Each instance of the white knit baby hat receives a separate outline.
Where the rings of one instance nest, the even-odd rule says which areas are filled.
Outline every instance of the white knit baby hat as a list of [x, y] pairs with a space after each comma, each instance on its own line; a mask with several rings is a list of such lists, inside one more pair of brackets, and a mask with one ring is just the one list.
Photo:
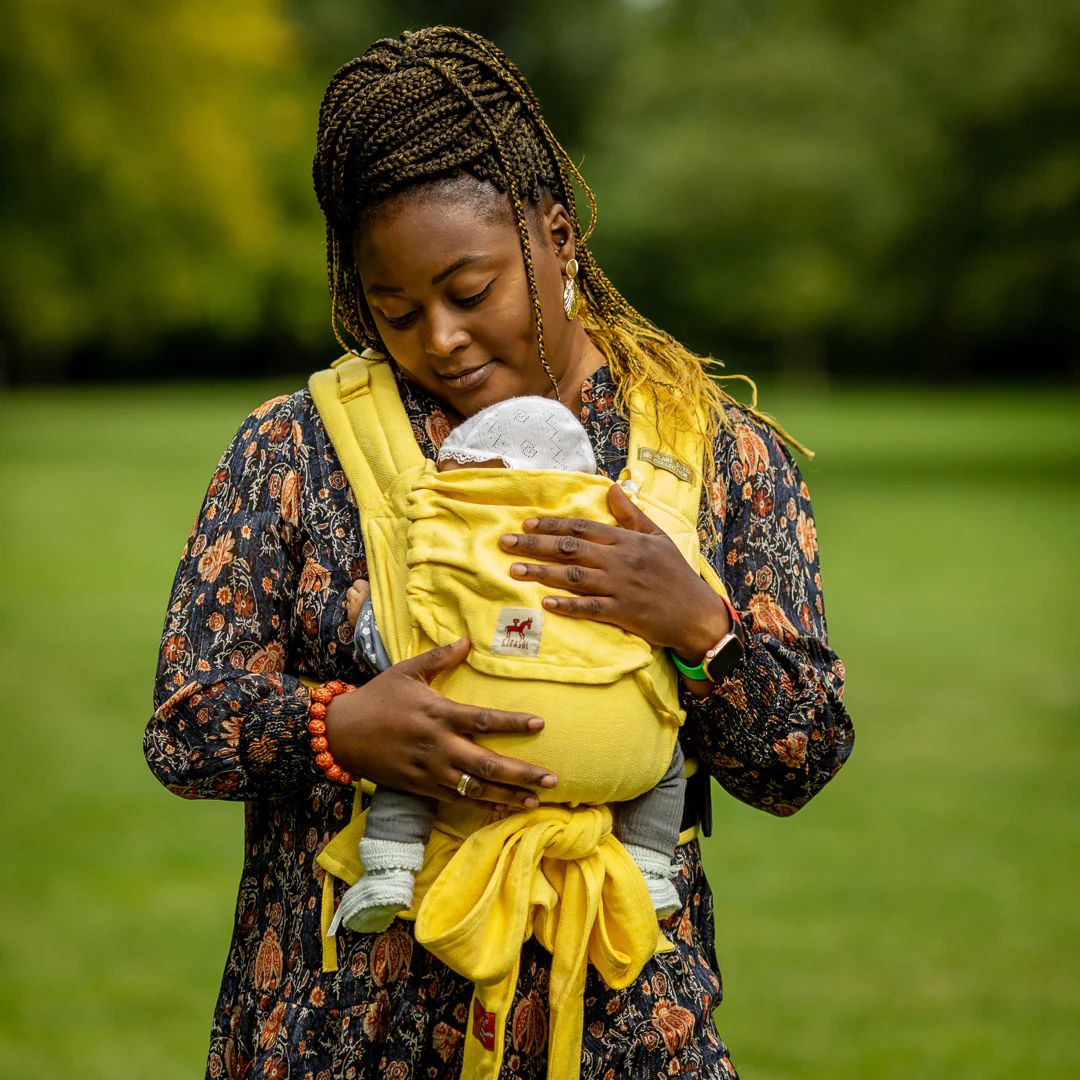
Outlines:
[[527, 396], [507, 399], [481, 410], [452, 430], [443, 443], [438, 456], [439, 461], [452, 460], [465, 464], [499, 459], [509, 468], [575, 471], [593, 474], [597, 471], [596, 461], [586, 431], [567, 407], [555, 400], [537, 396]]

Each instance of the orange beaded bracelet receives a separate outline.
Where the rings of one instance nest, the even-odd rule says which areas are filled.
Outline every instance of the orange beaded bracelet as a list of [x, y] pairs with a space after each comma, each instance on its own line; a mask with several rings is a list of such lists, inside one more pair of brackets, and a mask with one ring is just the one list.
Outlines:
[[357, 687], [338, 680], [331, 680], [326, 683], [309, 690], [310, 702], [308, 711], [309, 717], [307, 727], [311, 736], [310, 745], [315, 754], [315, 762], [328, 780], [344, 784], [351, 784], [355, 779], [352, 774], [337, 764], [329, 750], [325, 722], [328, 704], [339, 694], [353, 692]]

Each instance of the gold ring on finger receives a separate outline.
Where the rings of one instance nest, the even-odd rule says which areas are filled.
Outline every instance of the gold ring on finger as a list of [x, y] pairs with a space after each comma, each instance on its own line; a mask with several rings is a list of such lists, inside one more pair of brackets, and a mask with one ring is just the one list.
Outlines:
[[463, 772], [457, 784], [456, 789], [457, 793], [461, 796], [467, 796], [467, 789], [472, 778], [470, 774]]

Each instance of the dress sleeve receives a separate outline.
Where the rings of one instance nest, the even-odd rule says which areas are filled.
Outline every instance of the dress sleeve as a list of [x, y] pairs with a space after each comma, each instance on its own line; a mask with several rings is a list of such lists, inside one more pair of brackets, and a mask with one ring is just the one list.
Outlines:
[[182, 555], [171, 594], [158, 663], [153, 714], [145, 730], [144, 749], [150, 769], [166, 788], [186, 798], [246, 799], [283, 794], [319, 780], [306, 732], [308, 694], [298, 679], [285, 675], [287, 642], [298, 576], [299, 496], [307, 461], [293, 397], [268, 401], [248, 417], [222, 456]]
[[719, 783], [740, 800], [779, 816], [789, 816], [809, 801], [842, 766], [852, 750], [855, 734], [843, 700], [845, 666], [828, 644], [815, 525], [807, 487], [786, 447], [771, 430], [731, 408], [732, 432], [722, 432], [716, 443], [716, 479], [703, 498], [702, 525], [711, 513], [719, 541], [711, 558], [747, 628], [746, 655], [737, 672], [717, 685], [710, 696], [698, 699], [687, 696], [686, 738]]

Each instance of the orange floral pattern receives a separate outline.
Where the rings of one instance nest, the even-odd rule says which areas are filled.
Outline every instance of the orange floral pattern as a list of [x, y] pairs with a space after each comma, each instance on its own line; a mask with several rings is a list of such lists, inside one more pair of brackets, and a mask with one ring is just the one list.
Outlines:
[[[232, 552], [235, 545], [235, 538], [231, 533], [226, 532], [215, 540], [210, 546], [206, 547], [199, 559], [197, 568], [200, 577], [206, 582], [214, 582], [233, 558]], [[203, 542], [205, 547], [205, 537], [200, 537]]]
[[796, 534], [800, 548], [806, 561], [812, 561], [816, 556], [818, 550], [816, 528], [813, 518], [804, 511], [799, 510], [796, 520]]
[[[348, 585], [367, 571], [355, 502], [307, 391], [269, 401], [247, 418], [211, 475], [205, 503], [183, 553], [166, 614], [152, 717], [144, 735], [147, 760], [162, 784], [183, 797], [232, 799], [245, 802], [245, 852], [233, 933], [212, 1028], [206, 1075], [217, 1077], [451, 1078], [459, 1076], [473, 987], [415, 945], [409, 923], [397, 922], [383, 935], [338, 934], [338, 972], [321, 972], [320, 914], [323, 877], [313, 857], [350, 817], [353, 792], [327, 782], [314, 764], [306, 731], [308, 696], [299, 678], [358, 680], [344, 604]], [[778, 816], [796, 812], [839, 768], [851, 747], [851, 724], [841, 702], [844, 668], [827, 644], [809, 495], [791, 458], [769, 430], [732, 408], [732, 429], [716, 440], [717, 482], [702, 498], [702, 535], [711, 513], [720, 544], [711, 554], [749, 631], [746, 661], [711, 697], [689, 703], [683, 739], [731, 794]], [[615, 992], [588, 972], [582, 1045], [582, 1078], [689, 1075], [733, 1080], [737, 1072], [712, 1020], [723, 994], [713, 944], [713, 903], [696, 842], [678, 848], [676, 886], [684, 904], [664, 925], [677, 951], [653, 959], [635, 983]], [[549, 957], [532, 939], [523, 946], [519, 981], [507, 1026], [501, 1080], [546, 1077]], [[582, 417], [604, 474], [614, 478], [625, 463], [628, 425], [616, 409], [614, 384], [606, 367], [584, 382]], [[398, 381], [417, 441], [429, 458], [450, 427], [442, 409], [415, 386]]]
[[256, 955], [254, 977], [255, 986], [262, 990], [274, 990], [281, 981], [283, 959], [281, 946], [277, 935], [273, 928], [268, 928], [265, 933]]
[[371, 952], [370, 970], [376, 985], [381, 986], [395, 982], [406, 975], [410, 965], [413, 943], [411, 939], [400, 925], [394, 925], [386, 932], [377, 936]]
[[676, 1005], [663, 998], [654, 1004], [652, 1012], [652, 1023], [660, 1032], [669, 1055], [675, 1056], [679, 1050], [690, 1042], [694, 1028], [694, 1014], [687, 1009]]
[[786, 641], [793, 641], [797, 636], [797, 631], [783, 610], [770, 594], [764, 593], [756, 593], [749, 598], [746, 611], [752, 616], [755, 626], [767, 633]]
[[743, 476], [747, 478], [759, 473], [766, 473], [770, 464], [770, 458], [765, 440], [757, 428], [749, 423], [739, 422], [734, 431], [736, 452], [742, 468]]
[[533, 991], [518, 1002], [513, 1014], [511, 1024], [511, 1041], [516, 1050], [530, 1056], [538, 1055], [546, 1045], [548, 1037], [548, 1019], [546, 1007], [541, 1003], [538, 993]]

